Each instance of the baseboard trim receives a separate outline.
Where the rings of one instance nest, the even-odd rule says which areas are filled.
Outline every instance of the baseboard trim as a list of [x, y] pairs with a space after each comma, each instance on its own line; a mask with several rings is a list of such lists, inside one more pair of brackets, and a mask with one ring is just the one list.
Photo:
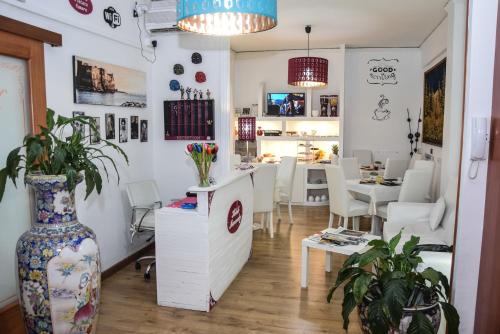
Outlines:
[[[7, 305], [0, 309], [0, 333], [19, 334], [25, 334], [25, 329], [22, 317], [21, 310], [17, 301], [15, 301]], [[154, 249], [154, 242], [138, 250], [115, 264], [101, 273], [101, 279], [104, 280], [110, 277], [140, 257], [143, 256]]]
[[153, 242], [138, 250], [132, 254], [120, 261], [115, 264], [104, 271], [103, 271], [101, 275], [101, 279], [103, 280], [108, 278], [134, 261], [138, 258], [143, 256], [149, 252], [150, 251], [154, 249], [154, 242]]

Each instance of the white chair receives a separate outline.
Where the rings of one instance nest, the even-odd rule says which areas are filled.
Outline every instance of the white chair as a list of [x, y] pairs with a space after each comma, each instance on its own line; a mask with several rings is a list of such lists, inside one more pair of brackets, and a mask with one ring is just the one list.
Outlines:
[[[451, 177], [448, 184], [445, 194], [435, 203], [407, 203], [395, 202], [389, 204], [387, 221], [384, 225], [383, 232], [383, 236], [384, 240], [389, 240], [403, 229], [400, 243], [400, 247], [414, 235], [420, 237], [419, 245], [440, 245], [453, 246], [454, 237], [455, 221], [456, 201], [458, 181], [458, 177]], [[431, 267], [442, 272], [449, 277], [451, 270], [452, 253], [434, 252], [425, 251], [420, 254], [423, 260], [422, 268]]]
[[408, 160], [403, 160], [388, 158], [386, 161], [384, 175], [383, 174], [384, 179], [396, 179], [400, 177], [403, 178], [404, 174], [408, 168]]
[[344, 175], [347, 180], [354, 179], [360, 179], [361, 177], [360, 169], [359, 165], [358, 160], [357, 158], [341, 158], [343, 159], [339, 159], [339, 165], [342, 169]]
[[325, 166], [325, 171], [327, 179], [328, 188], [330, 203], [330, 214], [328, 227], [333, 227], [334, 214], [339, 215], [339, 227], [343, 218], [343, 225], [346, 229], [348, 226], [348, 221], [349, 217], [353, 217], [353, 229], [359, 230], [359, 217], [368, 214], [369, 207], [368, 203], [354, 199], [347, 190], [346, 181], [342, 167], [334, 166]]
[[[400, 192], [398, 198], [398, 202], [404, 202], [425, 203], [429, 201], [429, 193], [431, 188], [432, 174], [430, 170], [406, 170]], [[382, 205], [377, 207], [377, 215], [383, 219], [387, 219], [388, 205]]]
[[409, 169], [413, 169], [416, 161], [423, 160], [424, 157], [423, 156], [421, 153], [415, 153], [411, 158], [409, 164]]
[[275, 187], [277, 168], [273, 165], [261, 165], [255, 172], [253, 177], [254, 185], [254, 213], [262, 213], [261, 222], [261, 228], [269, 227], [270, 238], [274, 238], [273, 212]]
[[[136, 234], [145, 233], [153, 233], [147, 240], [149, 243], [154, 237], [155, 222], [154, 215], [154, 210], [162, 207], [162, 203], [156, 183], [151, 180], [143, 181], [126, 184], [126, 190], [130, 204], [132, 208], [132, 212], [130, 226], [131, 237], [130, 242], [132, 243]], [[135, 267], [138, 271], [141, 266], [141, 261], [152, 260], [148, 265], [144, 275], [145, 280], [150, 278], [150, 270], [155, 264], [155, 256], [145, 256], [136, 260]]]
[[429, 160], [416, 160], [413, 165], [413, 169], [421, 169], [434, 170], [434, 166], [435, 164], [433, 161]]
[[290, 224], [293, 224], [292, 207], [291, 203], [293, 186], [295, 172], [297, 161], [297, 157], [282, 157], [281, 162], [278, 167], [276, 178], [275, 199], [273, 200], [277, 203], [277, 208], [278, 218], [281, 220], [280, 204], [284, 202], [288, 202], [288, 208], [289, 220]]
[[372, 155], [372, 151], [368, 150], [353, 150], [352, 156], [358, 159], [358, 163], [364, 166], [369, 165], [371, 165], [373, 161]]

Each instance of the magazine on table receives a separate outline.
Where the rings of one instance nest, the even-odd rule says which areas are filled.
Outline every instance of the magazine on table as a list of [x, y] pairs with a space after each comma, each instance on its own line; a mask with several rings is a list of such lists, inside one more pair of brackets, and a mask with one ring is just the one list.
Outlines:
[[320, 243], [327, 243], [340, 246], [351, 245], [358, 245], [364, 243], [368, 241], [367, 239], [363, 238], [364, 232], [344, 229], [335, 233], [329, 232], [324, 232], [321, 237]]

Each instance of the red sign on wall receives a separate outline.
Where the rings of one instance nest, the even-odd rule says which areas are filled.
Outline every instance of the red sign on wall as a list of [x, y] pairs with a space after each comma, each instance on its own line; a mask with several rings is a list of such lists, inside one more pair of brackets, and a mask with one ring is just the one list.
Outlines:
[[233, 203], [229, 210], [227, 220], [227, 227], [229, 232], [231, 233], [235, 233], [238, 229], [241, 223], [243, 215], [243, 210], [242, 203], [238, 200], [234, 202]]
[[86, 15], [92, 13], [93, 9], [93, 5], [91, 0], [69, 0], [70, 5], [78, 12], [81, 14]]

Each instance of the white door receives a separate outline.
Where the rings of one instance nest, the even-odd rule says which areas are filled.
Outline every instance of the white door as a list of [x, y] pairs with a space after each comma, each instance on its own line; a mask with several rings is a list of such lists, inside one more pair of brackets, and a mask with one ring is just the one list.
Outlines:
[[[27, 62], [21, 59], [0, 55], [0, 169], [4, 168], [7, 155], [13, 149], [22, 145], [23, 138], [30, 130], [29, 102], [29, 94]], [[22, 178], [17, 181], [17, 189], [8, 179], [3, 199], [0, 206], [0, 308], [16, 299], [17, 289], [15, 248], [18, 237], [29, 228], [31, 219], [31, 209], [29, 191], [25, 188]]]

